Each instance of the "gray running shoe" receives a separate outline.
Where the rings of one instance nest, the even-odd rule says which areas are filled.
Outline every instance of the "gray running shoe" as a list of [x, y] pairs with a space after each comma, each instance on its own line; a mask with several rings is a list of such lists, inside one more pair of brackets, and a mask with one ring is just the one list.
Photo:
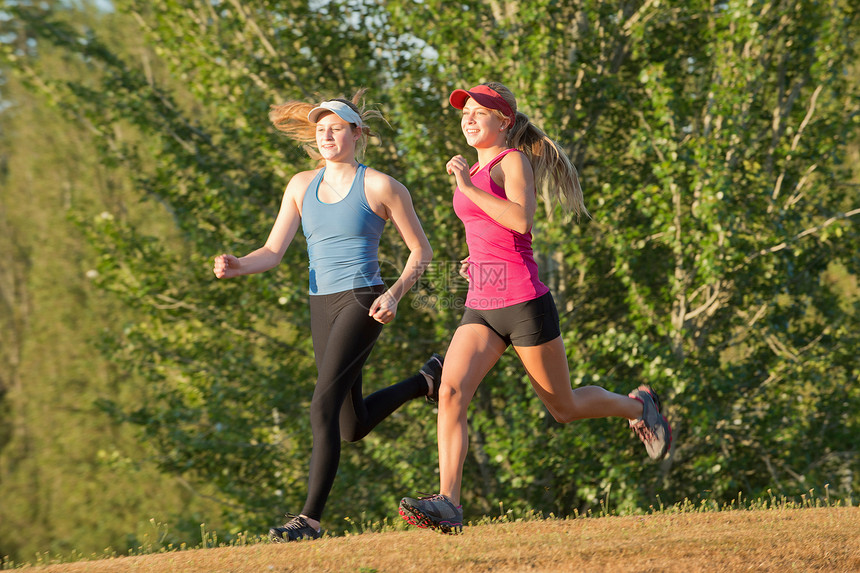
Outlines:
[[463, 514], [461, 506], [455, 506], [446, 496], [439, 494], [422, 497], [417, 499], [409, 497], [402, 498], [399, 507], [399, 512], [402, 518], [412, 525], [422, 528], [437, 530], [445, 534], [455, 534], [462, 531]]
[[444, 358], [435, 352], [427, 361], [420, 370], [421, 373], [430, 377], [433, 381], [432, 383], [433, 387], [431, 392], [427, 394], [425, 398], [427, 402], [434, 405], [438, 403], [439, 389], [441, 382], [441, 378]]
[[664, 458], [671, 446], [672, 440], [671, 428], [666, 418], [660, 412], [660, 400], [656, 393], [648, 386], [643, 385], [629, 393], [629, 397], [639, 400], [643, 405], [643, 413], [641, 418], [637, 420], [629, 420], [629, 425], [644, 444], [650, 458], [656, 460]]
[[318, 531], [311, 527], [303, 517], [287, 514], [288, 521], [282, 526], [278, 527], [274, 527], [269, 530], [269, 538], [271, 542], [277, 543], [281, 543], [300, 540], [305, 538], [310, 539], [317, 539], [322, 535], [321, 531]]

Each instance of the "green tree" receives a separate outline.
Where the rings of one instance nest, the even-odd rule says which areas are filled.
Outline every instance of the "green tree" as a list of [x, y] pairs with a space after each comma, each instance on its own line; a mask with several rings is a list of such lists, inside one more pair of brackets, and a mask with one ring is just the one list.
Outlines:
[[[116, 213], [153, 232], [163, 228], [164, 211], [158, 204], [141, 205], [132, 194], [124, 174], [104, 164], [89, 131], [76, 121], [70, 122], [20, 81], [20, 77], [3, 64], [0, 69], [0, 248], [7, 259], [0, 270], [0, 528], [0, 560], [31, 561], [37, 553], [103, 552], [109, 546], [120, 552], [163, 536], [164, 543], [198, 542], [201, 521], [217, 528], [221, 523], [213, 505], [174, 476], [163, 476], [140, 449], [134, 428], [119, 426], [96, 405], [107, 397], [124, 404], [137, 404], [139, 378], [130, 378], [99, 351], [99, 340], [119, 327], [131, 313], [93, 284], [94, 254], [72, 217], [84, 217], [87, 225], [102, 213]], [[20, 20], [3, 18], [2, 35], [8, 56], [26, 57], [39, 74], [57, 81], [80, 81], [88, 76], [87, 66], [61, 50], [35, 42]], [[57, 16], [81, 24], [92, 23], [94, 13], [58, 10]], [[149, 521], [171, 524], [168, 531], [158, 529]], [[213, 495], [213, 489], [203, 486], [198, 493]]]
[[[436, 253], [436, 264], [376, 350], [367, 375], [371, 387], [397, 379], [445, 343], [457, 322], [463, 286], [456, 278], [456, 262], [465, 255], [462, 228], [450, 209], [451, 183], [442, 166], [450, 155], [465, 151], [455, 113], [444, 100], [451, 89], [497, 79], [514, 89], [521, 109], [565, 146], [580, 170], [593, 219], [578, 225], [550, 207], [536, 226], [538, 257], [559, 304], [575, 384], [597, 383], [620, 393], [647, 382], [661, 391], [675, 426], [676, 449], [662, 466], [643, 465], [641, 447], [618, 420], [581, 422], [565, 428], [554, 423], [531, 392], [516, 358], [506, 355], [482, 386], [474, 405], [464, 499], [471, 516], [504, 505], [564, 513], [588, 509], [606, 499], [625, 510], [702, 494], [727, 502], [739, 491], [793, 494], [829, 483], [856, 495], [858, 402], [856, 348], [857, 302], [838, 290], [834, 271], [854, 279], [857, 267], [856, 194], [844, 161], [848, 143], [857, 131], [858, 88], [849, 68], [856, 59], [858, 12], [848, 0], [819, 4], [788, 0], [761, 3], [641, 2], [331, 2], [128, 0], [115, 5], [138, 24], [158, 58], [122, 55], [106, 37], [62, 26], [52, 17], [15, 9], [34, 33], [99, 71], [91, 84], [56, 82], [16, 60], [15, 67], [101, 136], [103, 155], [128, 170], [140, 197], [166, 206], [174, 228], [169, 239], [121, 217], [103, 218], [90, 237], [99, 250], [100, 283], [136, 313], [110, 348], [115, 363], [146, 380], [137, 409], [105, 402], [118, 418], [139, 425], [163, 469], [216, 487], [231, 502], [232, 524], [260, 527], [301, 503], [310, 441], [306, 412], [314, 375], [305, 308], [306, 258], [299, 238], [276, 271], [223, 285], [211, 279], [211, 256], [221, 251], [247, 252], [264, 241], [288, 176], [309, 165], [302, 151], [280, 139], [266, 123], [267, 105], [291, 98], [313, 100], [367, 86], [392, 122], [366, 161], [394, 174], [410, 188]], [[415, 403], [361, 443], [347, 448], [327, 518], [390, 515], [399, 495], [435, 484], [434, 420]], [[404, 257], [395, 240], [384, 242], [385, 259], [398, 268]], [[143, 134], [139, 140], [126, 140], [117, 130], [127, 125]]]

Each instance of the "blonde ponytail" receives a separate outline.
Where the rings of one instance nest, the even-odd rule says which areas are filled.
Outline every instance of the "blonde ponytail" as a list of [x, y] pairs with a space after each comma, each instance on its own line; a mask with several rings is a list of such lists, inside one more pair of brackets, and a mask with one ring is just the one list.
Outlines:
[[[508, 104], [515, 113], [515, 123], [509, 128], [506, 142], [508, 146], [519, 150], [525, 154], [532, 166], [534, 172], [536, 189], [540, 190], [549, 209], [556, 200], [567, 212], [572, 212], [578, 217], [591, 217], [584, 204], [584, 199], [577, 171], [562, 147], [531, 122], [527, 116], [517, 110], [516, 99], [507, 87], [497, 82], [487, 82], [485, 85], [497, 92]], [[502, 112], [497, 113], [504, 118]]]

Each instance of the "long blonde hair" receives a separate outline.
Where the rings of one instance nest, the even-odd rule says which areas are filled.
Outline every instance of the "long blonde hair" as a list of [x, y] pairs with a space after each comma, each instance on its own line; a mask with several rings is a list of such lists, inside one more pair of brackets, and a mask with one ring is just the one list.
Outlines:
[[[307, 118], [308, 114], [317, 104], [295, 101], [290, 101], [280, 104], [272, 105], [268, 116], [275, 128], [284, 133], [302, 146], [311, 158], [322, 164], [323, 161], [316, 147], [315, 123], [310, 122]], [[362, 161], [369, 137], [377, 135], [366, 126], [369, 119], [380, 119], [385, 121], [381, 111], [366, 107], [363, 98], [368, 88], [359, 88], [350, 100], [342, 98], [332, 98], [322, 101], [337, 101], [347, 105], [359, 114], [365, 126], [363, 128], [351, 123], [352, 129], [360, 131], [361, 135], [356, 142], [355, 155], [358, 161]]]
[[[544, 198], [548, 203], [547, 207], [551, 209], [553, 202], [558, 201], [566, 211], [574, 213], [578, 217], [591, 217], [585, 206], [581, 187], [576, 169], [561, 146], [549, 137], [539, 128], [532, 123], [526, 115], [518, 111], [515, 97], [509, 88], [499, 82], [486, 82], [485, 85], [498, 93], [508, 104], [515, 114], [515, 123], [509, 127], [506, 142], [508, 146], [519, 150], [525, 154], [532, 166], [534, 172], [536, 188], [541, 190]], [[504, 120], [510, 120], [501, 111], [491, 110]]]

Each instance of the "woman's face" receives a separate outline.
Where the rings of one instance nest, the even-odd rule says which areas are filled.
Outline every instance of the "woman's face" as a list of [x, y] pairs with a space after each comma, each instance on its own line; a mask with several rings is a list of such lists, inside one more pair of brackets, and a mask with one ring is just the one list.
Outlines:
[[472, 99], [466, 101], [462, 111], [461, 128], [466, 138], [467, 144], [476, 148], [504, 145], [506, 137], [505, 129], [507, 121], [500, 119], [494, 111], [479, 104]]
[[353, 161], [355, 153], [355, 144], [360, 134], [352, 128], [351, 124], [347, 122], [334, 113], [329, 112], [322, 116], [316, 124], [316, 142], [318, 150], [325, 160]]

